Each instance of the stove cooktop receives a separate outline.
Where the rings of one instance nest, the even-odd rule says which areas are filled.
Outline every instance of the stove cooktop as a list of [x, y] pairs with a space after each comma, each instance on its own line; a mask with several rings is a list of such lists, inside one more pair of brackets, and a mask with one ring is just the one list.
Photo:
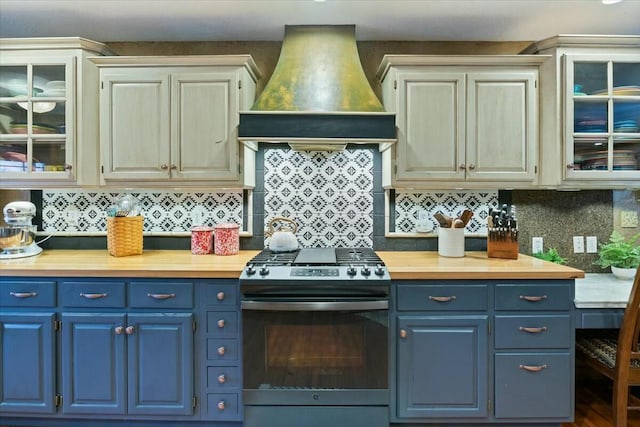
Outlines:
[[380, 257], [370, 248], [304, 248], [293, 252], [279, 253], [266, 249], [262, 251], [251, 260], [244, 269], [240, 277], [240, 285], [243, 292], [247, 290], [249, 286], [257, 284], [284, 287], [310, 287], [323, 288], [337, 286], [341, 287], [371, 285], [377, 286], [390, 284], [390, 277], [388, 271]]

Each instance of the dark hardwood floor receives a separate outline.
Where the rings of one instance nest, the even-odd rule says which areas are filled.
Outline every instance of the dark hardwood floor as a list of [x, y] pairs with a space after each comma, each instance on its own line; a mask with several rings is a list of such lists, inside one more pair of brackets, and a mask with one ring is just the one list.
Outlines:
[[[594, 371], [587, 366], [583, 365], [577, 359], [576, 368], [576, 396], [575, 419], [574, 423], [564, 423], [562, 427], [613, 427], [611, 405], [612, 381]], [[640, 427], [640, 411], [630, 411], [629, 416], [628, 427]]]

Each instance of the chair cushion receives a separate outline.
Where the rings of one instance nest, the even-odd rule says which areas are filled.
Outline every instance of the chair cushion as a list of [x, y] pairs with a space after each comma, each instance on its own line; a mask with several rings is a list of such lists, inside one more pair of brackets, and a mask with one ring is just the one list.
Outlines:
[[[576, 349], [590, 357], [596, 359], [605, 365], [612, 369], [614, 368], [616, 355], [618, 332], [617, 330], [601, 330], [582, 334], [576, 339]], [[631, 366], [634, 368], [640, 368], [640, 360], [631, 360]]]

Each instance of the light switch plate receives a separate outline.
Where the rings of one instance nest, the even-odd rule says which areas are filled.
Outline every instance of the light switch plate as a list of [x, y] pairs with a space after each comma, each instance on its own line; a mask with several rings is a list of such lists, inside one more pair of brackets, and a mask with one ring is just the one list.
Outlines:
[[540, 253], [544, 251], [543, 238], [541, 237], [532, 237], [532, 252], [533, 254], [538, 253]]
[[573, 243], [574, 253], [585, 253], [584, 237], [585, 236], [573, 236]]

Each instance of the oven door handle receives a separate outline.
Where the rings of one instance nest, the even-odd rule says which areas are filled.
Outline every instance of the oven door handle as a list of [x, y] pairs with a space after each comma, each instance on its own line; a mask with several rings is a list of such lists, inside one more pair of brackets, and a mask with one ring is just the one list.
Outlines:
[[381, 310], [387, 310], [389, 305], [388, 300], [354, 301], [289, 301], [291, 302], [269, 301], [243, 300], [240, 307], [244, 310], [277, 311], [358, 311]]

